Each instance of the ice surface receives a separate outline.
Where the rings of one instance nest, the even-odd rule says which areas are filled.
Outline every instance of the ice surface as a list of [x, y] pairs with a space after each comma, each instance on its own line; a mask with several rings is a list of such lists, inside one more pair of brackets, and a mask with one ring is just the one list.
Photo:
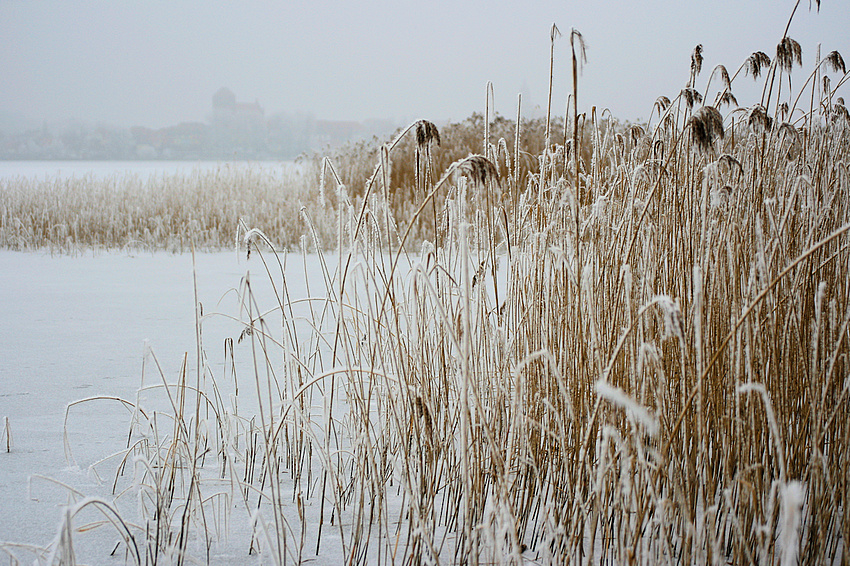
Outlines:
[[[128, 413], [118, 402], [96, 401], [72, 406], [69, 412], [68, 431], [73, 460], [67, 460], [63, 448], [63, 422], [68, 403], [99, 395], [135, 400], [141, 381], [146, 342], [154, 352], [170, 382], [175, 383], [185, 356], [190, 376], [195, 376], [196, 349], [192, 254], [91, 254], [75, 257], [1, 251], [0, 258], [0, 421], [7, 416], [13, 442], [11, 452], [0, 455], [0, 541], [46, 546], [54, 538], [61, 521], [62, 507], [69, 502], [68, 490], [56, 482], [62, 482], [87, 495], [110, 496], [108, 473], [115, 465], [91, 469], [90, 465], [126, 446]], [[205, 313], [239, 314], [236, 289], [248, 272], [260, 305], [274, 304], [264, 266], [254, 255], [250, 261], [231, 252], [196, 255], [198, 296]], [[207, 316], [203, 324], [203, 339], [215, 372], [223, 367], [222, 343], [226, 337], [236, 338], [242, 326], [227, 317]], [[302, 257], [290, 254], [287, 264], [288, 284], [293, 295], [307, 297]], [[220, 562], [246, 559], [246, 549], [236, 532], [232, 547], [217, 545], [214, 550]], [[314, 255], [306, 268], [313, 292], [326, 293]], [[85, 537], [89, 545], [103, 537], [110, 551], [118, 538], [103, 528], [104, 534]], [[156, 384], [160, 379], [148, 357], [144, 385]]]
[[38, 180], [52, 179], [61, 180], [88, 177], [102, 179], [116, 176], [137, 175], [144, 180], [153, 177], [177, 175], [189, 175], [199, 172], [213, 172], [221, 168], [232, 168], [240, 170], [252, 167], [257, 167], [267, 171], [280, 171], [296, 169], [301, 166], [291, 162], [252, 162], [244, 161], [228, 162], [206, 161], [8, 161], [0, 160], [0, 180], [21, 177]]

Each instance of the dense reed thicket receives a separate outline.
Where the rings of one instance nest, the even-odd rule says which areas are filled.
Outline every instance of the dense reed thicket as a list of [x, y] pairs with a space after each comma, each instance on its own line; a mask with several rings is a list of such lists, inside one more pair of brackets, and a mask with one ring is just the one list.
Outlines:
[[[784, 36], [773, 59], [758, 51], [741, 66], [764, 85], [764, 99], [739, 108], [730, 95], [734, 82], [722, 66], [714, 70], [715, 90], [696, 90], [703, 53], [695, 49], [687, 88], [673, 98], [659, 97], [650, 124], [623, 128], [600, 112], [578, 115], [573, 105], [557, 134], [549, 120], [524, 131], [522, 123], [479, 118], [439, 131], [428, 121], [417, 122], [368, 160], [322, 161], [322, 197], [337, 214], [335, 257], [318, 253], [326, 286], [307, 301], [280, 291], [277, 305], [258, 305], [249, 285], [243, 285], [240, 339], [251, 344], [257, 414], [243, 415], [227, 406], [219, 391], [227, 381], [203, 356], [195, 386], [183, 375], [168, 388], [175, 411], [168, 431], [136, 406], [131, 443], [121, 465], [133, 459], [143, 472], [115, 482], [142, 501], [144, 524], [112, 520], [132, 563], [179, 563], [204, 556], [216, 534], [209, 516], [236, 517], [235, 504], [246, 508], [256, 534], [250, 546], [271, 563], [298, 562], [331, 549], [346, 563], [842, 564], [848, 562], [850, 462], [850, 120], [834, 90], [849, 77], [838, 53], [822, 57], [795, 94], [779, 87], [797, 65], [799, 46]], [[277, 289], [287, 289], [287, 273], [267, 245], [276, 238], [253, 229], [242, 242], [260, 254]], [[442, 154], [453, 135], [471, 137], [480, 126], [480, 155]], [[574, 67], [581, 60], [581, 35], [569, 36]], [[56, 557], [73, 551], [59, 536]]]
[[334, 241], [334, 211], [320, 204], [313, 180], [316, 176], [308, 162], [276, 170], [258, 165], [222, 165], [212, 172], [197, 168], [189, 173], [164, 174], [147, 178], [132, 174], [120, 175], [104, 178], [89, 176], [67, 178], [25, 178], [0, 179], [0, 248], [18, 250], [48, 250], [54, 253], [76, 253], [88, 249], [107, 250], [136, 249], [155, 251], [187, 252], [192, 249], [207, 250], [233, 247], [241, 221], [273, 235], [281, 245], [297, 246], [305, 231], [304, 213], [315, 220], [317, 229], [328, 228], [318, 234], [323, 244], [332, 245]]

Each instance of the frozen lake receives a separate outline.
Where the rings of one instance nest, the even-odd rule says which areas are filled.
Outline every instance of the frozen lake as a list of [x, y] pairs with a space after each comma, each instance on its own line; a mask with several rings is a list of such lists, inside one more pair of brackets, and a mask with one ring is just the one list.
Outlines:
[[300, 165], [293, 162], [251, 161], [4, 161], [0, 160], [0, 180], [22, 177], [38, 180], [79, 178], [90, 176], [95, 178], [122, 177], [128, 175], [137, 175], [144, 179], [166, 175], [189, 175], [195, 173], [213, 172], [223, 168], [239, 169], [259, 168], [275, 173], [280, 173], [299, 169]]
[[[63, 449], [63, 424], [67, 404], [93, 396], [110, 396], [135, 401], [142, 382], [144, 358], [144, 386], [163, 382], [146, 350], [154, 351], [169, 383], [176, 383], [185, 357], [189, 376], [195, 376], [196, 356], [193, 261], [191, 254], [86, 254], [76, 257], [0, 251], [0, 349], [0, 419], [8, 418], [13, 447], [7, 454], [4, 436], [0, 460], [0, 541], [46, 546], [51, 542], [61, 522], [62, 506], [70, 503], [67, 489], [53, 482], [58, 480], [88, 495], [109, 496], [109, 475], [113, 462], [99, 467], [100, 478], [89, 466], [127, 446], [129, 413], [116, 402], [96, 401], [71, 407], [68, 430], [73, 459], [69, 461]], [[235, 341], [245, 326], [228, 317], [241, 315], [236, 290], [247, 273], [262, 308], [275, 303], [263, 264], [255, 254], [249, 260], [232, 252], [197, 254], [196, 261], [197, 294], [206, 316], [202, 322], [204, 346], [211, 367], [226, 396], [228, 385], [222, 377], [224, 365], [223, 342], [229, 337]], [[315, 268], [315, 256], [305, 257], [289, 254], [286, 267], [289, 290], [293, 297], [325, 294], [321, 270]], [[221, 548], [220, 563], [246, 559], [245, 545], [231, 550]], [[249, 340], [235, 347], [238, 360], [240, 348], [250, 351]]]

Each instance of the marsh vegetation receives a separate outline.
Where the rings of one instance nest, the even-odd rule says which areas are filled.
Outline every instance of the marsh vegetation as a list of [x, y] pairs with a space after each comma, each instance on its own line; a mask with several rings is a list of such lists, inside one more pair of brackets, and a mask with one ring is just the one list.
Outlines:
[[[254, 532], [249, 549], [271, 564], [295, 563], [331, 552], [346, 563], [840, 564], [848, 562], [850, 471], [850, 122], [844, 101], [833, 94], [849, 77], [838, 52], [818, 57], [816, 68], [800, 71], [799, 44], [783, 36], [773, 57], [757, 51], [732, 75], [723, 65], [703, 74], [701, 47], [694, 49], [688, 86], [674, 97], [659, 97], [647, 124], [625, 126], [603, 111], [576, 112], [583, 38], [574, 30], [569, 37], [574, 85], [566, 116], [530, 122], [485, 114], [442, 128], [418, 120], [391, 142], [321, 159], [294, 184], [251, 178], [182, 180], [168, 196], [142, 186], [97, 189], [98, 215], [63, 217], [90, 187], [3, 190], [0, 244], [15, 248], [123, 247], [133, 240], [151, 248], [200, 248], [232, 242], [259, 264], [276, 291], [273, 304], [259, 304], [247, 279], [240, 284], [241, 331], [224, 345], [225, 364], [210, 362], [223, 344], [203, 344], [201, 328], [212, 314], [198, 312], [197, 371], [161, 377], [170, 408], [162, 415], [129, 400], [128, 444], [113, 470], [114, 498], [138, 501], [133, 516], [121, 515], [117, 501], [81, 499], [68, 510], [51, 559], [72, 561], [77, 511], [98, 506], [119, 538], [123, 559], [142, 564], [204, 562], [227, 522], [247, 521]], [[292, 296], [284, 261], [308, 252], [325, 285], [306, 296]], [[227, 398], [235, 340], [248, 345], [253, 373]], [[733, 95], [735, 82], [754, 79], [764, 85], [762, 99], [741, 107]], [[250, 415], [232, 403], [240, 395], [252, 399]]]

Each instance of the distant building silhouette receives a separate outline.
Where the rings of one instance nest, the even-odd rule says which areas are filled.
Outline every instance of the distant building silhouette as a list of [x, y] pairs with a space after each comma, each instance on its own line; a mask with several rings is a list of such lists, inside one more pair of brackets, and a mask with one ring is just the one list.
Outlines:
[[258, 101], [251, 103], [238, 103], [234, 93], [226, 87], [222, 87], [212, 96], [212, 104], [213, 110], [211, 120], [213, 150], [221, 157], [227, 157], [234, 154], [244, 157], [256, 157], [265, 153], [266, 149], [267, 128], [264, 110]]
[[225, 87], [222, 87], [214, 94], [212, 99], [214, 112], [226, 113], [229, 112], [235, 113], [236, 105], [236, 98], [234, 93], [229, 89]]

